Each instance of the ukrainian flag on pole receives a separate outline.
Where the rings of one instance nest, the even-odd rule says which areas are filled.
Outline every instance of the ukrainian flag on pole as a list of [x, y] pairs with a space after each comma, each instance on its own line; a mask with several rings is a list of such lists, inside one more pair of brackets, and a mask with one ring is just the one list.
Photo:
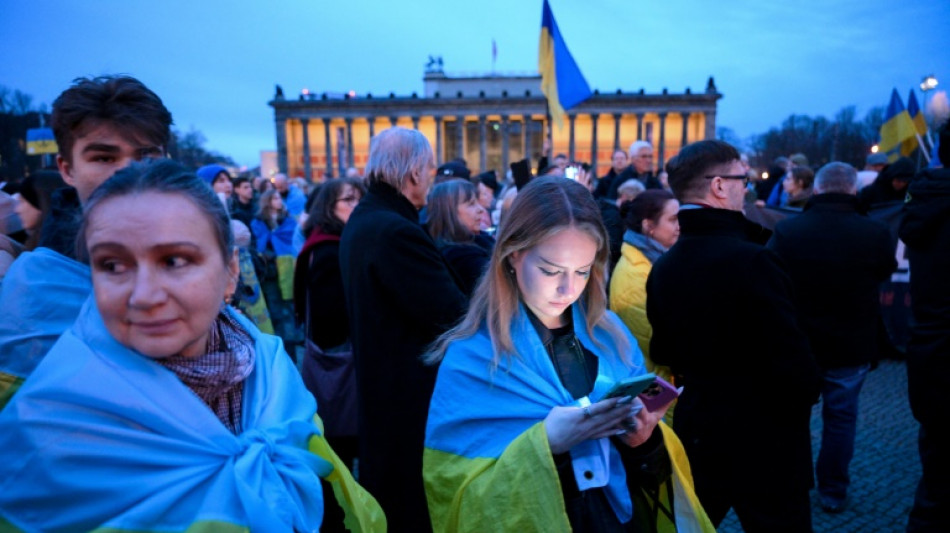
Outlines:
[[581, 103], [591, 95], [591, 90], [570, 53], [561, 35], [548, 2], [544, 0], [539, 48], [539, 71], [542, 76], [541, 88], [547, 99], [550, 113], [560, 128], [563, 126], [563, 116], [565, 111]]
[[907, 112], [913, 123], [915, 130], [915, 136], [907, 140], [902, 143], [901, 154], [908, 157], [919, 145], [923, 148], [922, 136], [925, 136], [927, 132], [927, 125], [923, 114], [919, 107], [913, 88], [911, 89], [908, 100]]
[[27, 140], [27, 155], [54, 154], [58, 152], [58, 147], [55, 140], [52, 128], [33, 128], [27, 130], [26, 140]]
[[889, 160], [896, 160], [898, 155], [897, 149], [901, 147], [903, 142], [917, 136], [914, 123], [904, 106], [895, 87], [892, 92], [891, 99], [880, 132], [881, 141], [879, 147], [879, 151], [888, 155]]

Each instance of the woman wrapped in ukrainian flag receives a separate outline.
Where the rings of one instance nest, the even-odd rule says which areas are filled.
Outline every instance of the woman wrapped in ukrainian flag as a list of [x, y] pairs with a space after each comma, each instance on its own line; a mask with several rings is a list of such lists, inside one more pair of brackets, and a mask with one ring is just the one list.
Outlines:
[[[173, 161], [132, 164], [102, 184], [86, 203], [80, 237], [91, 267], [93, 291], [73, 326], [62, 336], [0, 414], [0, 531], [51, 532], [205, 532], [226, 533], [309, 531], [349, 528], [354, 531], [386, 531], [385, 518], [375, 500], [359, 486], [325, 442], [315, 402], [277, 337], [265, 334], [223, 302], [236, 286], [238, 266], [228, 214], [208, 185]], [[327, 519], [329, 510], [336, 511], [336, 521]]]
[[642, 355], [634, 339], [618, 318], [606, 309], [605, 282], [608, 240], [597, 206], [587, 189], [575, 181], [556, 177], [534, 179], [519, 193], [501, 226], [492, 259], [474, 294], [468, 314], [460, 324], [441, 337], [427, 357], [429, 363], [441, 363], [429, 411], [423, 472], [434, 531], [715, 531], [694, 495], [688, 464], [678, 438], [660, 422], [666, 406], [652, 412], [642, 408], [641, 400], [630, 397], [602, 399], [615, 383], [645, 373]]

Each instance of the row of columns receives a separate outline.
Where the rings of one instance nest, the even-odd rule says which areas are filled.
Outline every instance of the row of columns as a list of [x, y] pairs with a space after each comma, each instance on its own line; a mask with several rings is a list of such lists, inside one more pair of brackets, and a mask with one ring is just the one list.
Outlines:
[[[301, 117], [303, 150], [305, 180], [312, 181], [310, 161], [311, 154], [308, 127], [310, 119]], [[479, 139], [479, 168], [484, 169], [487, 163], [487, 144], [486, 115], [478, 115]], [[286, 120], [277, 120], [277, 134], [279, 150], [278, 163], [282, 170], [287, 169], [286, 132]], [[326, 170], [328, 176], [333, 176], [332, 149], [329, 118], [321, 118], [325, 130]], [[508, 168], [509, 156], [508, 115], [501, 115], [502, 147], [502, 168]], [[665, 162], [665, 141], [667, 112], [659, 112], [660, 123], [658, 145], [658, 161], [661, 167]], [[597, 126], [601, 113], [590, 114], [592, 119], [591, 152], [591, 166], [597, 168]], [[353, 118], [345, 117], [347, 150], [346, 159], [347, 167], [354, 167], [354, 156], [352, 148], [352, 128]], [[443, 116], [435, 116], [436, 128], [436, 150], [437, 164], [441, 164], [444, 158], [442, 138]], [[575, 126], [576, 114], [568, 114], [569, 126], [569, 159], [575, 159]], [[688, 139], [688, 123], [691, 112], [679, 112], [682, 119], [681, 146], [686, 146]], [[622, 117], [621, 113], [613, 113], [614, 125], [614, 150], [620, 149], [620, 122]], [[464, 143], [464, 116], [457, 116], [459, 126], [456, 130], [456, 145], [461, 149]], [[637, 139], [643, 139], [643, 120], [646, 113], [635, 113], [637, 121]], [[375, 134], [375, 119], [367, 116], [370, 140]], [[525, 146], [530, 146], [531, 136], [530, 128], [525, 128]], [[411, 117], [414, 130], [418, 130], [420, 116]], [[393, 127], [397, 124], [398, 117], [392, 115], [389, 119]]]
[[[657, 112], [660, 122], [660, 127], [658, 143], [658, 160], [661, 168], [665, 162], [665, 140], [667, 112]], [[591, 139], [592, 148], [591, 153], [591, 166], [597, 168], [597, 124], [599, 120], [600, 114], [591, 114], [593, 125]], [[568, 159], [575, 160], [575, 124], [576, 114], [568, 114], [569, 124], [569, 148]], [[688, 141], [688, 123], [692, 112], [680, 112], [682, 123], [681, 146], [685, 146]], [[614, 151], [620, 149], [620, 124], [621, 114], [616, 113], [612, 114], [614, 121]], [[637, 123], [637, 139], [643, 139], [643, 120], [646, 113], [636, 113]]]

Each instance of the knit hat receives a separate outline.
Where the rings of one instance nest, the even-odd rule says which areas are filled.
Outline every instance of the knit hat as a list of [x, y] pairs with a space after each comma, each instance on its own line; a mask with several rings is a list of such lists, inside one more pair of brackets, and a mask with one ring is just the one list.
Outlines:
[[224, 172], [230, 180], [230, 175], [227, 170], [227, 169], [220, 165], [212, 164], [201, 167], [197, 170], [196, 175], [210, 185], [214, 182], [215, 178], [221, 173]]

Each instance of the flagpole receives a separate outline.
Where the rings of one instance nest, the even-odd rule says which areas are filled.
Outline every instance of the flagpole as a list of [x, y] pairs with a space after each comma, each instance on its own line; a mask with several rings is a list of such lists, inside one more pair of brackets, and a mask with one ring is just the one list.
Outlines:
[[916, 137], [918, 141], [919, 146], [918, 148], [920, 153], [922, 153], [929, 167], [929, 165], [931, 160], [929, 152], [924, 143], [919, 133], [916, 133]]

